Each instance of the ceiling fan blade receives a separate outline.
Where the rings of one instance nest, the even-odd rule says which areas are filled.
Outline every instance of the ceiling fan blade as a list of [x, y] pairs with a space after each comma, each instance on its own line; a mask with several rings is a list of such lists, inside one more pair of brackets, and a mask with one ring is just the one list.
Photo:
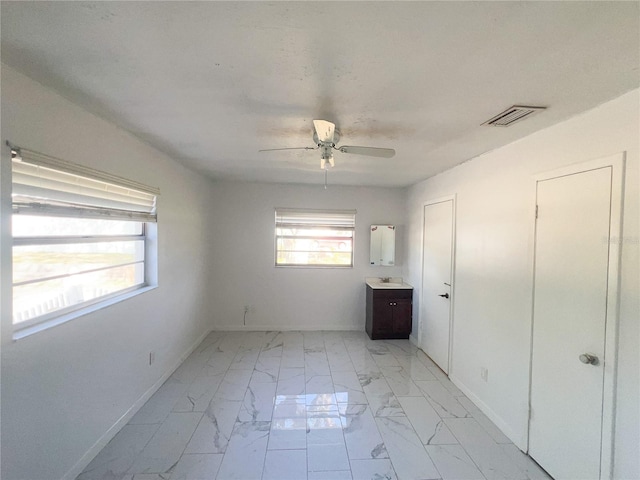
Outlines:
[[279, 151], [288, 150], [315, 150], [319, 147], [290, 147], [288, 148], [284, 148], [264, 149], [258, 150], [258, 152]]
[[318, 141], [323, 142], [328, 142], [333, 143], [334, 139], [335, 128], [335, 124], [324, 120], [313, 120], [314, 127], [318, 138]]
[[337, 149], [343, 153], [363, 155], [376, 157], [389, 158], [393, 157], [395, 154], [395, 150], [387, 148], [366, 147], [358, 146], [342, 146]]

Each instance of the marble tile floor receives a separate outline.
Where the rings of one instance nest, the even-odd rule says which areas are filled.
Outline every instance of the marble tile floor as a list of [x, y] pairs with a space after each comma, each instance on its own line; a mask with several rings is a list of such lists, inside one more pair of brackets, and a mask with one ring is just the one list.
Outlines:
[[339, 479], [414, 480], [431, 479], [456, 480], [539, 480], [551, 478], [523, 453], [418, 349], [407, 340], [370, 340], [364, 332], [212, 332], [87, 467], [77, 480], [327, 480]]

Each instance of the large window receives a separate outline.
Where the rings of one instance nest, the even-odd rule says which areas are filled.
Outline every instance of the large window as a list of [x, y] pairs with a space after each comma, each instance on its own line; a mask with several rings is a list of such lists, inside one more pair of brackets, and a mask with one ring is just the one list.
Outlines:
[[355, 211], [331, 210], [324, 211], [314, 210], [302, 210], [277, 208], [275, 218], [276, 246], [276, 266], [353, 267], [353, 247], [355, 224]]
[[13, 293], [13, 322], [17, 330], [25, 328], [106, 299], [136, 290], [149, 284], [149, 231], [156, 220], [156, 189], [24, 149], [12, 147], [12, 177]]

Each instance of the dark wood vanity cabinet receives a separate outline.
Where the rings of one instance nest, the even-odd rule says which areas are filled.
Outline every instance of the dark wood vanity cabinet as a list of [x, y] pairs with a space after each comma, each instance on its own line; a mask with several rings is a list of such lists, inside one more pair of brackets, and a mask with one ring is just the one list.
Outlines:
[[412, 328], [412, 289], [375, 289], [367, 284], [366, 303], [366, 331], [372, 340], [383, 339], [408, 339]]

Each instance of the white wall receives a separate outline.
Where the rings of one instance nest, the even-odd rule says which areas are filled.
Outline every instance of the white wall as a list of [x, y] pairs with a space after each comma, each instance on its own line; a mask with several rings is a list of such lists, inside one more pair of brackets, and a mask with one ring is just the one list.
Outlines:
[[[207, 181], [114, 126], [86, 112], [16, 72], [2, 66], [2, 139], [161, 188], [159, 207], [159, 288], [108, 308], [12, 343], [5, 260], [10, 257], [10, 240], [7, 235], [7, 184], [2, 176], [2, 234], [0, 238], [2, 318], [2, 479], [56, 479], [68, 474], [97, 440], [212, 326], [221, 329], [364, 329], [364, 277], [405, 274], [419, 293], [422, 204], [429, 199], [457, 192], [458, 196], [456, 289], [453, 374], [456, 380], [472, 393], [512, 439], [523, 446], [526, 428], [531, 289], [531, 239], [532, 174], [623, 150], [628, 151], [624, 230], [616, 464], [616, 478], [638, 478], [638, 260], [638, 92], [633, 92], [580, 116], [478, 158], [408, 189], [406, 218], [403, 191], [396, 189], [274, 185]], [[274, 268], [273, 208], [277, 207], [358, 209], [354, 269]], [[371, 223], [398, 224], [397, 266], [390, 268], [368, 266], [368, 228]], [[489, 367], [489, 383], [480, 382], [478, 364]], [[156, 364], [148, 367], [148, 351], [156, 350]], [[252, 307], [243, 326], [244, 304]], [[7, 163], [7, 148], [3, 148], [3, 169]], [[414, 327], [420, 313], [415, 302]]]
[[[322, 173], [318, 171], [318, 186], [286, 185], [247, 183], [215, 183], [214, 190], [211, 251], [213, 268], [209, 284], [209, 293], [214, 301], [213, 314], [217, 329], [267, 329], [296, 330], [341, 329], [364, 330], [365, 316], [365, 276], [400, 276], [402, 271], [403, 246], [404, 191], [400, 189], [347, 187], [331, 186], [325, 191], [322, 186]], [[354, 268], [343, 269], [275, 267], [274, 212], [275, 207], [330, 209], [357, 209], [354, 254]], [[398, 225], [396, 263], [395, 267], [369, 266], [369, 226], [376, 223], [386, 223]], [[252, 306], [243, 327], [244, 305]]]
[[[450, 194], [457, 194], [457, 252], [456, 256], [452, 378], [480, 402], [484, 409], [515, 443], [522, 447], [526, 444], [532, 290], [532, 243], [534, 192], [532, 175], [567, 165], [625, 151], [627, 155], [622, 271], [615, 464], [615, 479], [640, 478], [638, 463], [639, 439], [638, 383], [639, 379], [639, 313], [638, 294], [639, 205], [638, 188], [639, 96], [637, 90], [569, 120], [479, 157], [409, 188], [407, 199], [407, 278], [417, 288], [414, 298], [418, 298], [421, 279], [421, 244], [423, 204], [428, 200]], [[486, 384], [480, 377], [480, 366], [489, 367], [489, 380]], [[418, 308], [414, 312], [414, 332], [417, 332]]]
[[[6, 262], [2, 263], [2, 478], [6, 480], [25, 479], [55, 479], [71, 473], [86, 452], [180, 359], [199, 338], [211, 328], [205, 281], [211, 244], [207, 216], [210, 205], [211, 183], [116, 127], [90, 114], [4, 65], [2, 71], [2, 143], [7, 140], [19, 145], [125, 177], [160, 188], [158, 221], [159, 239], [159, 288], [40, 333], [12, 342], [10, 299], [10, 278]], [[3, 175], [2, 194], [3, 207], [2, 260], [10, 258], [10, 240], [7, 229], [8, 193], [7, 175]], [[3, 171], [10, 169], [7, 148], [3, 146]], [[150, 350], [157, 352], [154, 366], [147, 365]]]

